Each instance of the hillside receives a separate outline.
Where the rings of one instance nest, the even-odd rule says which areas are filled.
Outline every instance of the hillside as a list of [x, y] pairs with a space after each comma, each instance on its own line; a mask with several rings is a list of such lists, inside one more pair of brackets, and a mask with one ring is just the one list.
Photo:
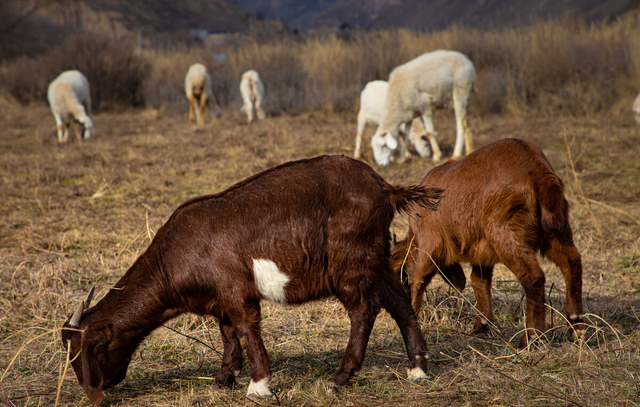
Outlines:
[[119, 37], [123, 35], [134, 33], [141, 27], [145, 33], [161, 33], [167, 35], [192, 29], [202, 29], [214, 31], [247, 31], [248, 21], [245, 11], [236, 2], [229, 0], [39, 0], [26, 2], [22, 0], [5, 0], [0, 3], [0, 61], [22, 55], [33, 55], [45, 51], [70, 34], [78, 32], [106, 33], [110, 36]]
[[640, 0], [572, 0], [540, 1], [533, 2], [528, 0], [323, 0], [236, 0], [248, 12], [282, 20], [291, 27], [308, 28], [337, 27], [345, 23], [351, 27], [370, 28], [397, 27], [402, 26], [420, 29], [434, 29], [443, 28], [453, 23], [486, 28], [525, 24], [534, 19], [558, 18], [568, 12], [587, 19], [598, 19], [614, 17], [639, 6]]

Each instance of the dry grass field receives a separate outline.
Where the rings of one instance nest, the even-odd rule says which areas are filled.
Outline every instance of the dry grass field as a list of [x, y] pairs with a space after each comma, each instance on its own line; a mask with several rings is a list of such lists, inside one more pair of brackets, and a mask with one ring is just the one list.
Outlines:
[[[341, 305], [333, 299], [292, 307], [263, 303], [263, 336], [272, 364], [272, 386], [278, 400], [253, 401], [245, 398], [249, 377], [246, 365], [234, 390], [211, 390], [210, 384], [221, 363], [222, 346], [215, 320], [188, 315], [179, 318], [154, 331], [135, 353], [126, 380], [106, 393], [105, 406], [283, 405], [288, 406], [414, 406], [437, 405], [466, 406], [637, 406], [640, 402], [640, 130], [627, 115], [607, 115], [551, 118], [535, 116], [471, 116], [476, 148], [505, 137], [522, 137], [539, 143], [566, 184], [576, 242], [584, 261], [584, 299], [589, 327], [584, 343], [568, 342], [563, 317], [564, 285], [558, 268], [543, 260], [547, 276], [547, 339], [518, 354], [512, 347], [523, 326], [523, 290], [508, 269], [499, 266], [494, 282], [496, 316], [501, 332], [472, 336], [474, 298], [470, 288], [455, 294], [438, 279], [430, 288], [419, 317], [433, 359], [430, 380], [415, 385], [406, 380], [406, 355], [398, 328], [384, 310], [378, 318], [367, 351], [365, 366], [350, 388], [336, 394], [327, 394], [323, 386], [336, 370], [348, 338], [349, 321]], [[56, 144], [54, 119], [44, 103], [25, 107], [0, 99], [0, 406], [88, 405], [88, 401], [72, 370], [65, 371], [66, 354], [61, 344], [59, 328], [92, 285], [96, 285], [98, 301], [149, 244], [151, 238], [179, 204], [190, 197], [218, 191], [258, 171], [286, 161], [323, 154], [352, 154], [356, 114], [315, 112], [292, 116], [281, 115], [247, 126], [243, 117], [228, 110], [221, 120], [201, 128], [187, 126], [187, 115], [149, 109], [94, 114], [97, 135], [87, 141]], [[376, 169], [392, 184], [418, 183], [434, 163], [414, 156], [407, 162]], [[437, 113], [435, 123], [445, 155], [452, 152], [455, 125], [451, 112]], [[401, 238], [406, 232], [406, 219], [398, 216], [392, 228]], [[368, 129], [364, 161], [373, 164], [368, 141], [372, 131]]]

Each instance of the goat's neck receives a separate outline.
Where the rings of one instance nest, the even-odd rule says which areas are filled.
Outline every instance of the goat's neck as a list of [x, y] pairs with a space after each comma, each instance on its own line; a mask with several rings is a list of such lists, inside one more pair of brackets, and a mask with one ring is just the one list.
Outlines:
[[169, 320], [180, 315], [182, 311], [172, 308], [166, 298], [166, 291], [162, 284], [153, 273], [149, 273], [138, 261], [116, 284], [96, 307], [100, 307], [100, 313], [103, 313], [103, 318], [111, 322], [118, 333], [124, 334], [137, 341], [144, 339], [149, 333]]

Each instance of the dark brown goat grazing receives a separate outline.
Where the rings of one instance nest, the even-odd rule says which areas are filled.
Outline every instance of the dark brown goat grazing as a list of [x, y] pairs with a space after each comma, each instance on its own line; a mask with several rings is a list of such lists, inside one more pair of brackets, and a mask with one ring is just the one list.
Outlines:
[[569, 219], [569, 205], [564, 196], [562, 180], [556, 175], [542, 150], [532, 142], [516, 139], [504, 139], [485, 146], [457, 162], [450, 161], [430, 171], [420, 184], [444, 189], [438, 211], [411, 216], [409, 220], [410, 229], [407, 237], [392, 249], [392, 264], [397, 273], [406, 257], [405, 269], [410, 281], [413, 308], [417, 312], [421, 305], [425, 289], [438, 270], [453, 280], [453, 285], [464, 288], [464, 274], [459, 263], [467, 262], [472, 264], [471, 279], [480, 315], [476, 319], [474, 329], [476, 333], [487, 329], [488, 321], [494, 322], [491, 300], [491, 279], [494, 265], [499, 262], [505, 264], [515, 275], [523, 286], [527, 300], [526, 330], [520, 342], [521, 348], [545, 330], [545, 301], [544, 296], [545, 276], [536, 258], [537, 251], [552, 261], [562, 270], [566, 285], [566, 315], [575, 330], [573, 334], [582, 335], [584, 328], [582, 321], [582, 272], [581, 257], [574, 244]]
[[269, 396], [270, 366], [260, 332], [260, 299], [289, 304], [300, 304], [334, 294], [345, 307], [351, 320], [350, 338], [338, 370], [332, 378], [332, 386], [345, 386], [361, 368], [370, 333], [380, 308], [384, 307], [397, 322], [408, 352], [410, 380], [424, 378], [427, 367], [427, 346], [411, 307], [409, 293], [394, 276], [390, 263], [390, 224], [396, 210], [406, 210], [411, 202], [434, 210], [441, 191], [427, 186], [397, 187], [389, 185], [365, 163], [342, 156], [323, 156], [284, 164], [255, 175], [217, 194], [194, 198], [182, 204], [159, 230], [148, 248], [98, 304], [90, 308], [88, 298], [64, 325], [62, 337], [64, 345], [70, 340], [72, 366], [91, 401], [100, 404], [107, 388], [123, 380], [134, 350], [152, 330], [169, 320], [187, 312], [218, 317], [224, 345], [222, 366], [214, 381], [217, 385], [232, 386], [243, 365], [241, 341], [245, 344], [251, 378], [247, 395]]

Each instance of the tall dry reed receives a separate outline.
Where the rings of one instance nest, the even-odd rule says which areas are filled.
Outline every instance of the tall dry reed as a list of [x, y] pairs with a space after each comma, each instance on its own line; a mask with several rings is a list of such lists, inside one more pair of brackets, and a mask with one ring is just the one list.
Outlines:
[[[609, 23], [589, 23], [570, 17], [557, 21], [537, 22], [528, 26], [483, 32], [476, 29], [454, 26], [444, 30], [427, 33], [404, 29], [352, 33], [348, 36], [321, 35], [302, 37], [287, 37], [264, 43], [236, 36], [197, 46], [174, 46], [169, 49], [146, 50], [143, 56], [150, 67], [144, 74], [144, 91], [140, 94], [136, 83], [114, 82], [113, 77], [94, 77], [92, 83], [100, 95], [115, 84], [136, 95], [129, 104], [147, 104], [155, 107], [180, 104], [186, 109], [183, 87], [184, 76], [190, 63], [201, 62], [208, 65], [213, 81], [214, 91], [223, 106], [236, 110], [241, 105], [238, 85], [242, 72], [252, 68], [259, 72], [266, 86], [266, 105], [271, 114], [293, 114], [308, 110], [353, 111], [357, 109], [359, 92], [368, 81], [387, 78], [392, 69], [423, 53], [439, 49], [457, 50], [467, 55], [474, 62], [478, 75], [477, 92], [470, 105], [475, 114], [508, 114], [581, 115], [626, 112], [634, 95], [640, 87], [640, 12]], [[42, 71], [43, 61], [57, 60], [74, 48], [68, 45], [39, 58], [19, 60], [4, 66], [0, 72], [0, 85], [22, 101], [42, 100], [48, 79], [61, 64], [51, 63]], [[139, 65], [123, 63], [133, 54], [129, 45], [121, 45], [111, 58], [121, 55], [122, 77], [139, 77]], [[212, 54], [225, 54], [226, 62], [213, 63]], [[98, 64], [111, 66], [110, 60], [103, 58]]]

